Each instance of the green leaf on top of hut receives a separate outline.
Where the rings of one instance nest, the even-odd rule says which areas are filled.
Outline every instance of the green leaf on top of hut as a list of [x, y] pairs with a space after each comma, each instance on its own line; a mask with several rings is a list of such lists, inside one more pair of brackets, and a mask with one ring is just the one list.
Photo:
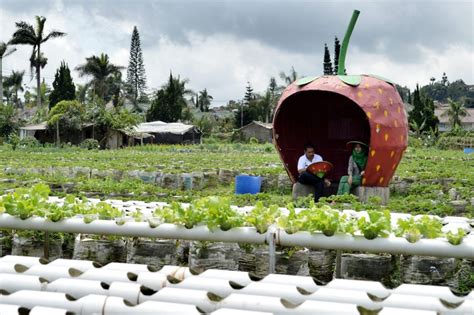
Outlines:
[[312, 82], [318, 78], [320, 77], [318, 76], [309, 76], [301, 78], [296, 81], [295, 80], [295, 85], [299, 86], [303, 86]]
[[338, 78], [346, 84], [349, 85], [356, 87], [357, 86], [361, 83], [361, 76], [359, 75], [338, 75]]

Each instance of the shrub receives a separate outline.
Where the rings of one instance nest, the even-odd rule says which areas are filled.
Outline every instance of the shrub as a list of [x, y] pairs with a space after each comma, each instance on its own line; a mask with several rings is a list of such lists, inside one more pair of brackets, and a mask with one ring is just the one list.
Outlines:
[[97, 149], [99, 148], [99, 144], [98, 140], [94, 139], [85, 139], [80, 145], [81, 148], [90, 150]]
[[30, 136], [27, 136], [26, 138], [20, 139], [18, 144], [20, 147], [24, 147], [29, 148], [39, 147], [40, 145], [39, 141], [34, 137]]

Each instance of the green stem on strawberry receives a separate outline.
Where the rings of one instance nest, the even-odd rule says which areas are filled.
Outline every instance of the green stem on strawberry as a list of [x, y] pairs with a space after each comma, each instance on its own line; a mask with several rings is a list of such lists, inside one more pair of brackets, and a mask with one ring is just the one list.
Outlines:
[[345, 58], [350, 38], [358, 17], [360, 13], [360, 11], [356, 10], [354, 10], [343, 40], [339, 57], [338, 68], [338, 75], [345, 75]]

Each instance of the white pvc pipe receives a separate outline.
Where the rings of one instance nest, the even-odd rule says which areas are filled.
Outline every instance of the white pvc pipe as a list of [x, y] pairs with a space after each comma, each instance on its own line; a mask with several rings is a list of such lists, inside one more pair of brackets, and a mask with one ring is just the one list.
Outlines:
[[278, 230], [277, 235], [277, 243], [284, 246], [299, 246], [311, 248], [334, 249], [362, 251], [378, 253], [383, 252], [396, 254], [415, 255], [459, 258], [474, 259], [474, 242], [470, 242], [465, 239], [460, 245], [454, 246], [444, 239], [421, 239], [414, 243], [407, 242], [406, 238], [390, 236], [386, 238], [377, 238], [370, 241], [362, 236], [336, 235], [329, 237], [322, 234], [312, 234], [308, 232], [300, 232], [293, 234], [288, 234], [284, 231]]
[[83, 271], [93, 268], [100, 268], [103, 266], [99, 263], [94, 261], [79, 260], [67, 259], [55, 259], [55, 260], [49, 263], [48, 265], [53, 266], [66, 266], [70, 268], [74, 268]]
[[95, 220], [87, 224], [80, 218], [72, 218], [63, 220], [58, 222], [54, 222], [38, 217], [32, 217], [24, 220], [4, 213], [0, 215], [0, 228], [10, 229], [33, 230], [56, 232], [79, 233], [109, 235], [118, 235], [134, 237], [143, 237], [173, 239], [180, 239], [206, 241], [239, 242], [257, 244], [265, 244], [265, 235], [257, 233], [255, 228], [247, 227], [235, 228], [228, 231], [215, 230], [211, 232], [206, 226], [198, 226], [191, 229], [171, 224], [162, 224], [152, 229], [147, 222], [127, 222], [122, 225], [117, 225], [114, 220]]
[[69, 311], [79, 314], [95, 314], [93, 313], [101, 314], [104, 305], [106, 297], [98, 295], [89, 295], [78, 300], [75, 300], [63, 293], [49, 292], [36, 291], [22, 290], [9, 295], [0, 295], [0, 303], [20, 305], [27, 308], [31, 308], [36, 306], [40, 306], [66, 309]]
[[8, 293], [12, 293], [21, 290], [44, 291], [47, 285], [46, 279], [36, 276], [28, 275], [14, 274], [0, 273], [0, 289], [7, 291]]
[[74, 268], [70, 268], [66, 266], [62, 266], [40, 265], [33, 265], [27, 270], [21, 273], [25, 275], [30, 275], [39, 276], [46, 279], [51, 282], [60, 278], [67, 278], [79, 276], [82, 272]]
[[37, 257], [23, 256], [12, 255], [8, 255], [0, 258], [0, 263], [5, 263], [9, 262], [23, 265], [27, 267], [31, 267], [32, 265], [43, 264], [48, 264], [48, 260], [44, 258]]
[[44, 307], [40, 306], [36, 306], [31, 309], [29, 315], [64, 315], [69, 314], [71, 313], [67, 311], [69, 310], [58, 308]]
[[19, 306], [21, 305], [7, 304], [2, 304], [0, 301], [0, 308], [1, 312], [0, 314], [5, 315], [16, 315], [20, 314], [20, 308], [22, 311], [26, 311], [26, 308]]
[[108, 297], [105, 303], [102, 315], [132, 314], [153, 314], [168, 315], [187, 314], [192, 315], [194, 314], [201, 315], [202, 313], [198, 311], [196, 307], [192, 305], [180, 304], [176, 303], [172, 303], [149, 301], [135, 306], [128, 303], [121, 298], [115, 297]]
[[20, 273], [25, 271], [29, 268], [25, 266], [20, 264], [17, 264], [13, 262], [0, 262], [0, 273]]
[[88, 269], [82, 273], [76, 278], [80, 279], [91, 280], [96, 280], [104, 282], [110, 284], [113, 282], [119, 282], [136, 283], [137, 277], [135, 273], [125, 271], [117, 270], [112, 270], [92, 269]]
[[162, 273], [158, 273], [142, 272], [143, 273], [139, 273], [136, 282], [144, 286], [157, 291], [161, 289], [166, 286], [167, 282], [167, 275]]
[[250, 311], [234, 309], [227, 308], [223, 308], [211, 313], [211, 315], [273, 315], [272, 313], [266, 312]]
[[[57, 222], [53, 222], [37, 217], [24, 220], [5, 214], [0, 214], [0, 228], [39, 230], [47, 231], [77, 233], [130, 236], [137, 237], [151, 237], [169, 239], [182, 239], [204, 241], [215, 241], [260, 244], [265, 244], [266, 235], [257, 233], [254, 228], [247, 227], [235, 228], [228, 231], [217, 230], [212, 232], [205, 226], [200, 226], [190, 229], [180, 226], [169, 224], [162, 224], [152, 229], [147, 222], [128, 222], [122, 225], [118, 225], [112, 220], [96, 220], [88, 224], [84, 223], [82, 219], [72, 218]], [[474, 259], [474, 238], [466, 237], [460, 245], [454, 246], [444, 239], [422, 239], [414, 243], [409, 243], [405, 238], [390, 236], [386, 238], [377, 238], [373, 240], [367, 240], [362, 236], [336, 235], [327, 237], [320, 233], [313, 234], [306, 232], [300, 232], [293, 234], [288, 234], [280, 229], [276, 229], [276, 244], [286, 246], [298, 246], [311, 248], [351, 250], [373, 252], [385, 252], [397, 254], [422, 255], [430, 256]]]
[[439, 298], [451, 303], [458, 303], [465, 300], [474, 300], [474, 291], [472, 290], [467, 296], [461, 297], [454, 295], [450, 289], [451, 288], [431, 285], [421, 285], [407, 284], [403, 284], [398, 287], [390, 291], [395, 294], [412, 295], [427, 296]]
[[107, 285], [100, 281], [92, 280], [84, 280], [72, 278], [60, 278], [50, 283], [46, 286], [45, 291], [52, 292], [58, 292], [65, 293], [77, 299], [81, 298], [90, 294], [101, 295], [108, 295], [108, 285]]

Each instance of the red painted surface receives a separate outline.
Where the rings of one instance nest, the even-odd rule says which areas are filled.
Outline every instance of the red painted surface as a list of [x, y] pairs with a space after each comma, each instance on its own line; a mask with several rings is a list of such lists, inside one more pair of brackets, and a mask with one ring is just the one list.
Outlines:
[[293, 83], [286, 88], [280, 99], [275, 111], [273, 123], [273, 129], [275, 145], [289, 175], [294, 183], [297, 178], [297, 171], [296, 166], [298, 158], [303, 154], [303, 145], [309, 141], [315, 145], [316, 153], [322, 155], [324, 160], [331, 162], [334, 166], [334, 170], [329, 174], [329, 179], [338, 181], [342, 175], [346, 175], [348, 159], [351, 153], [345, 146], [346, 142], [353, 140], [358, 140], [369, 144], [369, 154], [362, 185], [387, 187], [407, 146], [408, 125], [406, 113], [401, 99], [395, 87], [384, 81], [368, 76], [362, 76], [362, 80], [359, 86], [355, 87], [345, 84], [336, 76], [322, 76], [310, 83], [301, 87]]

